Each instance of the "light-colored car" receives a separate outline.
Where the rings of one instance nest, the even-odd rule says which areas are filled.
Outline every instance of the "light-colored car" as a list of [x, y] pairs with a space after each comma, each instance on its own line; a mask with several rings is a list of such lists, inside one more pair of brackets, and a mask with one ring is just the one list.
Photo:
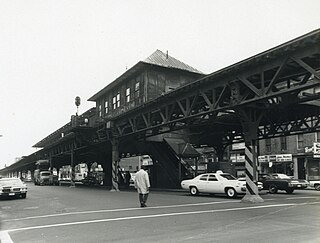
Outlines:
[[[263, 188], [263, 183], [259, 181], [256, 183], [259, 191], [261, 191]], [[241, 181], [246, 181], [246, 178], [245, 177], [241, 177], [237, 179]]]
[[0, 181], [0, 197], [17, 197], [26, 198], [27, 194], [27, 185], [24, 183], [18, 178], [1, 178]]
[[309, 184], [311, 188], [314, 188], [318, 191], [320, 191], [320, 180], [316, 180], [318, 181], [309, 181]]
[[224, 173], [221, 171], [217, 171], [217, 173], [208, 173], [199, 175], [192, 179], [188, 180], [184, 180], [180, 183], [182, 188], [189, 191], [191, 195], [196, 195], [200, 193], [217, 194], [226, 194], [228, 197], [233, 198], [237, 197], [238, 194], [244, 194], [246, 191], [246, 182], [239, 180], [230, 174]]

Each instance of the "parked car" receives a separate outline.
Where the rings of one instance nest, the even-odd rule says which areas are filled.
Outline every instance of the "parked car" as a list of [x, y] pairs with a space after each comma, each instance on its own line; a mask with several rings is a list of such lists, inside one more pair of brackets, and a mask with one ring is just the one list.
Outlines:
[[290, 177], [285, 174], [276, 174], [278, 173], [274, 174], [261, 175], [259, 180], [263, 183], [263, 187], [265, 190], [269, 190], [270, 193], [277, 193], [278, 190], [283, 190], [290, 194], [296, 189], [303, 189], [308, 188], [309, 184], [306, 180], [298, 179], [294, 179]]
[[[263, 183], [259, 181], [256, 183], [259, 191], [261, 191], [263, 188]], [[246, 178], [245, 177], [241, 177], [237, 179], [241, 181], [246, 181]]]
[[222, 193], [227, 195], [228, 197], [233, 198], [237, 197], [238, 194], [244, 194], [246, 191], [246, 182], [239, 180], [230, 174], [224, 173], [221, 171], [217, 171], [217, 173], [208, 173], [199, 175], [192, 179], [184, 180], [180, 183], [182, 188], [189, 191], [191, 195], [198, 195], [199, 193], [218, 194]]
[[17, 197], [26, 198], [27, 194], [27, 185], [24, 183], [18, 178], [1, 178], [0, 181], [0, 197]]
[[318, 181], [309, 181], [309, 184], [311, 188], [314, 188], [318, 191], [320, 191], [320, 180], [316, 180]]

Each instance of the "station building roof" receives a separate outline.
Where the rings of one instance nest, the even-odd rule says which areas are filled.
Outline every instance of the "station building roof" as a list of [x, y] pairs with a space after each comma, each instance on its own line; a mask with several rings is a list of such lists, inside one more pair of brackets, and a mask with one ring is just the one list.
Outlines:
[[202, 72], [186, 64], [167, 54], [166, 54], [159, 50], [157, 50], [147, 58], [144, 60], [139, 62], [120, 76], [104, 88], [87, 100], [90, 101], [95, 101], [98, 99], [108, 91], [110, 90], [120, 83], [124, 80], [128, 78], [132, 75], [142, 70], [147, 65], [152, 65], [173, 69], [182, 70], [187, 72], [199, 74], [203, 74]]

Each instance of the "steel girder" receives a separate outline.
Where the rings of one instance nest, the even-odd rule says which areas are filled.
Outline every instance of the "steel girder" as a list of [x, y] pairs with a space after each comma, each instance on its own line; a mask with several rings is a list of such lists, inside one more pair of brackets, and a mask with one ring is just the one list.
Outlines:
[[[305, 94], [320, 87], [320, 50], [319, 31], [311, 35], [257, 56], [212, 74], [160, 97], [142, 106], [122, 114], [110, 120], [112, 129], [112, 136], [123, 138], [127, 136], [139, 134], [144, 137], [192, 126], [209, 125], [219, 121], [220, 117], [237, 114], [237, 110], [249, 107], [262, 111], [264, 117], [263, 128], [259, 131], [260, 137], [276, 135], [294, 132], [290, 127], [299, 122], [305, 124], [312, 120], [313, 125], [301, 127], [300, 131], [309, 132], [319, 125], [319, 113], [312, 112], [301, 117], [297, 120], [282, 115], [283, 120], [275, 119], [279, 117], [268, 118], [267, 116], [280, 109], [285, 110], [294, 106], [298, 106], [303, 103], [319, 99], [319, 93]], [[283, 129], [284, 125], [288, 129]]]

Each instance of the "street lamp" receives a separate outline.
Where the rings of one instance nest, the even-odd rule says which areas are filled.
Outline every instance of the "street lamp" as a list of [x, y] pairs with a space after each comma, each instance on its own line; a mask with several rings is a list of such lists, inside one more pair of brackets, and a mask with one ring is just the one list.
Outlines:
[[77, 108], [76, 116], [78, 116], [78, 109], [81, 103], [81, 100], [79, 96], [76, 96], [75, 99], [75, 104]]

